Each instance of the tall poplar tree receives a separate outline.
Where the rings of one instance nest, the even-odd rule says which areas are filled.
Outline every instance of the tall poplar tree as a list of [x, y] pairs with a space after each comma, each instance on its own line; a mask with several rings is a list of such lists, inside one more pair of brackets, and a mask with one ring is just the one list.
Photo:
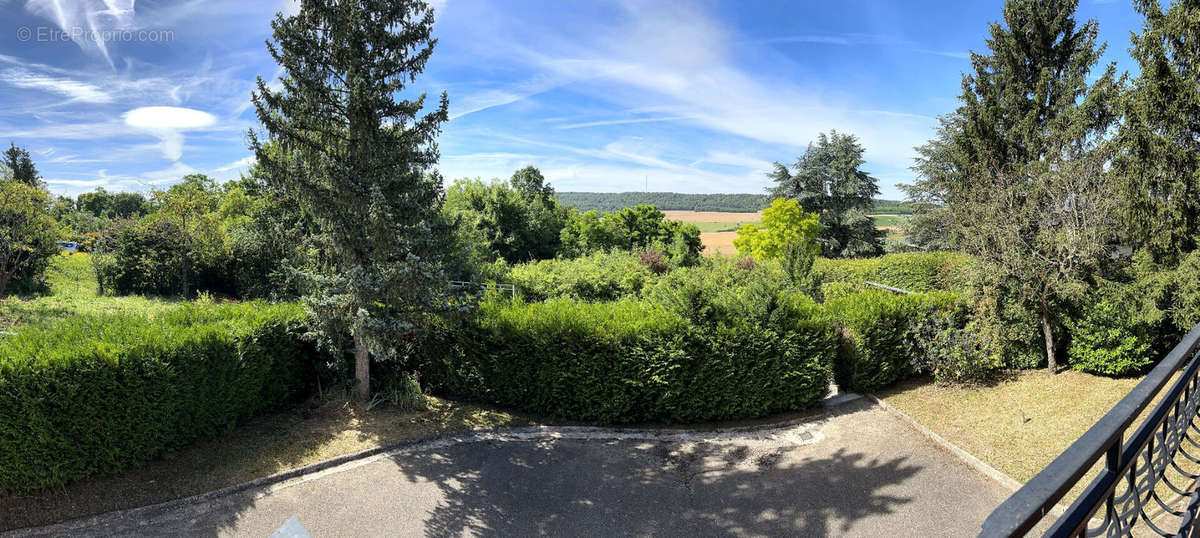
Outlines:
[[1197, 42], [1200, 25], [1200, 0], [1177, 0], [1165, 13], [1157, 0], [1137, 0], [1134, 5], [1145, 18], [1142, 34], [1132, 36], [1131, 56], [1140, 64], [1140, 72], [1122, 102], [1124, 121], [1117, 137], [1121, 151], [1115, 163], [1123, 188], [1121, 209], [1129, 237], [1135, 246], [1148, 248], [1156, 260], [1169, 263], [1195, 248], [1200, 230], [1200, 46]]
[[773, 196], [796, 199], [805, 212], [817, 213], [822, 228], [817, 239], [826, 257], [849, 257], [878, 255], [883, 252], [882, 241], [883, 233], [877, 230], [868, 214], [873, 206], [873, 198], [880, 193], [875, 178], [862, 170], [864, 150], [854, 135], [831, 131], [828, 135], [820, 132], [817, 142], [809, 146], [804, 154], [789, 168], [780, 163], [774, 163], [774, 169], [766, 175], [777, 184], [768, 190]]
[[1111, 148], [1104, 135], [1115, 122], [1114, 105], [1119, 86], [1113, 64], [1091, 85], [1086, 81], [1105, 48], [1096, 43], [1098, 24], [1092, 20], [1078, 26], [1074, 18], [1078, 0], [1008, 0], [1003, 9], [1004, 22], [991, 24], [987, 54], [971, 53], [972, 71], [963, 75], [959, 109], [944, 117], [936, 139], [917, 149], [918, 182], [905, 187], [909, 197], [925, 204], [926, 234], [939, 227], [942, 243], [970, 252], [989, 264], [988, 274], [997, 287], [1013, 294], [1038, 315], [1049, 369], [1057, 368], [1055, 348], [1056, 302], [1080, 293], [1085, 279], [1102, 257], [1111, 238], [1111, 202], [1114, 196], [1106, 170]]
[[268, 51], [284, 71], [278, 90], [259, 77], [252, 103], [270, 139], [262, 142], [252, 130], [249, 139], [268, 184], [294, 199], [315, 227], [306, 302], [317, 325], [331, 338], [348, 333], [353, 339], [358, 398], [366, 400], [370, 393], [370, 360], [392, 357], [437, 306], [444, 286], [441, 258], [449, 232], [439, 214], [444, 195], [440, 175], [430, 171], [440, 157], [435, 139], [449, 114], [446, 94], [427, 113], [424, 93], [407, 100], [399, 96], [424, 68], [437, 41], [432, 37], [433, 11], [421, 0], [305, 0], [296, 16], [276, 16]]

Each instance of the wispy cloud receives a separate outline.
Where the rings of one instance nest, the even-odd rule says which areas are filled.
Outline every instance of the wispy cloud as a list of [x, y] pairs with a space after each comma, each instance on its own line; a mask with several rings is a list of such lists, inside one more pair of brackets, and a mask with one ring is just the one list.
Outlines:
[[958, 59], [970, 59], [970, 52], [966, 51], [944, 51], [924, 49], [915, 49], [918, 53], [940, 56]]
[[112, 96], [95, 85], [65, 78], [61, 78], [35, 73], [25, 69], [17, 68], [10, 68], [0, 71], [0, 80], [14, 87], [25, 89], [47, 91], [67, 97], [73, 101], [88, 103], [110, 103], [114, 101]]
[[45, 18], [53, 22], [83, 50], [98, 52], [111, 66], [115, 66], [108, 47], [106, 32], [125, 30], [133, 28], [135, 0], [26, 0], [26, 11]]
[[673, 121], [690, 119], [686, 116], [671, 116], [669, 117], [639, 118], [608, 120], [575, 123], [559, 125], [555, 126], [556, 129], [573, 129], [593, 127], [630, 124], [648, 123]]

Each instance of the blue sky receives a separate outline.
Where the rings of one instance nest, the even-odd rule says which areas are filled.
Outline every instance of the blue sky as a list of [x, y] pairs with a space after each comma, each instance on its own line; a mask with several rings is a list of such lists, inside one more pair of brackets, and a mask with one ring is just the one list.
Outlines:
[[[856, 134], [866, 148], [867, 170], [878, 178], [884, 197], [901, 197], [894, 184], [911, 181], [912, 148], [930, 138], [938, 116], [954, 109], [969, 50], [983, 50], [989, 22], [999, 19], [1002, 1], [985, 1], [630, 1], [626, 2], [438, 0], [435, 33], [441, 42], [414, 91], [449, 92], [452, 118], [440, 139], [442, 173], [448, 177], [506, 177], [523, 165], [538, 165], [556, 189], [596, 191], [760, 192], [768, 183], [764, 175], [772, 161], [792, 162], [819, 132], [835, 129]], [[244, 133], [257, 125], [248, 99], [257, 75], [271, 80], [278, 73], [263, 44], [275, 11], [294, 9], [289, 0], [0, 0], [0, 142], [27, 146], [54, 193], [75, 193], [101, 186], [111, 190], [143, 190], [168, 185], [188, 173], [201, 172], [223, 180], [236, 177], [252, 162]], [[1133, 69], [1127, 53], [1130, 32], [1141, 28], [1141, 19], [1127, 1], [1081, 0], [1079, 20], [1096, 18], [1109, 49], [1105, 60]]]

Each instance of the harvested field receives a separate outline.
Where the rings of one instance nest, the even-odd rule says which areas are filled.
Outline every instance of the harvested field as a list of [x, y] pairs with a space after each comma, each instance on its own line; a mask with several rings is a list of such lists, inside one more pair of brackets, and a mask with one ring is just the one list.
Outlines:
[[736, 249], [733, 245], [733, 241], [737, 236], [737, 232], [713, 232], [711, 233], [702, 233], [700, 237], [704, 247], [702, 253], [706, 256], [711, 256], [720, 255], [731, 256], [737, 253]]
[[747, 222], [756, 222], [761, 221], [762, 216], [762, 212], [744, 212], [740, 213], [730, 212], [718, 212], [682, 210], [667, 210], [663, 211], [667, 219], [680, 221], [697, 223], [706, 222], [729, 223], [733, 224]]

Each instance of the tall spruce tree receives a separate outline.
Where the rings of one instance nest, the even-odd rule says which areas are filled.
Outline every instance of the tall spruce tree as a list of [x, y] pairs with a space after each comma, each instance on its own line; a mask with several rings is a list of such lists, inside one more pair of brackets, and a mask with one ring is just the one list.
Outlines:
[[853, 135], [835, 132], [820, 133], [817, 142], [809, 146], [804, 154], [789, 168], [777, 162], [767, 176], [777, 184], [768, 190], [773, 196], [796, 199], [804, 211], [818, 214], [822, 229], [817, 239], [826, 257], [850, 257], [878, 255], [882, 253], [882, 232], [878, 231], [868, 214], [873, 206], [873, 198], [880, 193], [875, 179], [862, 170], [864, 149]]
[[911, 199], [924, 203], [925, 231], [942, 230], [933, 240], [968, 251], [988, 263], [992, 288], [1013, 296], [1038, 314], [1049, 369], [1057, 369], [1055, 348], [1056, 302], [1081, 292], [1084, 280], [1102, 257], [1111, 238], [1111, 202], [1114, 197], [1106, 171], [1110, 149], [1104, 133], [1115, 123], [1114, 104], [1119, 86], [1113, 64], [1090, 86], [1086, 80], [1105, 47], [1096, 43], [1098, 24], [1093, 20], [1078, 26], [1074, 18], [1077, 0], [1008, 0], [1003, 10], [1004, 23], [992, 23], [987, 54], [972, 53], [973, 70], [963, 75], [959, 109], [944, 117], [936, 139], [917, 149], [917, 182], [905, 188]]
[[449, 230], [438, 215], [444, 197], [440, 175], [430, 171], [440, 157], [435, 139], [448, 116], [448, 101], [444, 92], [439, 103], [424, 115], [425, 94], [404, 100], [398, 96], [423, 71], [437, 41], [432, 38], [433, 11], [421, 0], [305, 0], [295, 16], [278, 15], [272, 24], [274, 42], [267, 42], [268, 51], [283, 69], [282, 88], [274, 89], [260, 77], [252, 101], [270, 139], [262, 142], [252, 130], [249, 139], [268, 184], [296, 200], [315, 227], [306, 301], [314, 320], [330, 338], [349, 333], [353, 340], [358, 399], [366, 400], [370, 393], [370, 360], [392, 357], [437, 307], [444, 285], [441, 258]]
[[1142, 34], [1132, 36], [1131, 56], [1140, 64], [1140, 72], [1122, 102], [1124, 121], [1117, 136], [1121, 151], [1114, 164], [1123, 183], [1122, 211], [1129, 238], [1135, 247], [1146, 247], [1158, 261], [1170, 263], [1197, 247], [1197, 239], [1200, 232], [1200, 46], [1197, 42], [1200, 25], [1200, 0], [1177, 0], [1165, 13], [1157, 0], [1136, 0], [1135, 5], [1145, 18]]

